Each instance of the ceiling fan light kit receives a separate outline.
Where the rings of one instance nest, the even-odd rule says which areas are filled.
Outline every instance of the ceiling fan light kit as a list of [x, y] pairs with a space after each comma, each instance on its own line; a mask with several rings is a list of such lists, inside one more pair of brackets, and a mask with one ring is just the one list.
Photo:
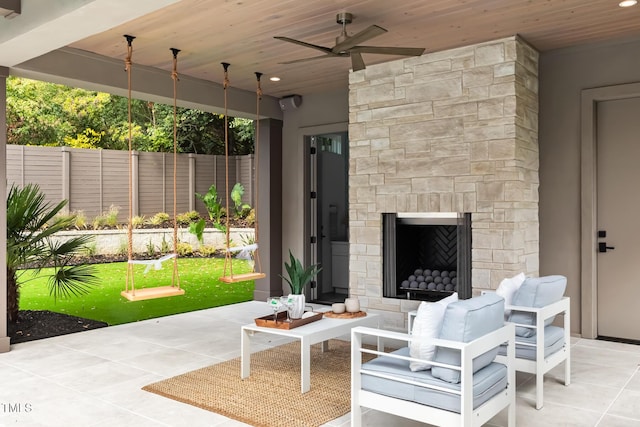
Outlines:
[[353, 14], [346, 12], [337, 13], [336, 22], [342, 26], [342, 31], [336, 38], [336, 44], [331, 48], [317, 45], [294, 39], [288, 37], [278, 36], [274, 38], [317, 50], [323, 52], [324, 55], [284, 62], [282, 64], [289, 64], [309, 61], [323, 58], [346, 57], [351, 57], [352, 71], [358, 71], [366, 68], [362, 55], [364, 53], [407, 56], [420, 56], [424, 52], [425, 48], [399, 47], [367, 46], [358, 45], [361, 43], [383, 34], [388, 30], [376, 25], [371, 25], [363, 30], [351, 36], [346, 33], [346, 25], [353, 21]]

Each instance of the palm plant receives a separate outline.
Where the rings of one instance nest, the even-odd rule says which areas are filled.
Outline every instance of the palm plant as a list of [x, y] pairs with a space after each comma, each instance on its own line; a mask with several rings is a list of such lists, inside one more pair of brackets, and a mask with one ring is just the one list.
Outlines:
[[54, 206], [45, 201], [45, 196], [36, 185], [30, 184], [22, 188], [12, 185], [7, 200], [7, 310], [9, 322], [15, 323], [18, 319], [19, 307], [19, 291], [21, 280], [20, 270], [27, 265], [39, 270], [46, 266], [53, 266], [53, 271], [48, 280], [49, 294], [55, 298], [84, 295], [96, 284], [93, 265], [69, 265], [75, 255], [79, 254], [90, 240], [91, 236], [77, 237], [61, 243], [50, 239], [54, 234], [74, 225], [75, 215], [56, 216], [67, 204], [66, 199]]

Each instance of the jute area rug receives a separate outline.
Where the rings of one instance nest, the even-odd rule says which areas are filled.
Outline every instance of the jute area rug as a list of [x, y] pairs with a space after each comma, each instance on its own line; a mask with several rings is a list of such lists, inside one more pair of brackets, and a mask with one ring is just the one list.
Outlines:
[[329, 351], [322, 353], [319, 344], [311, 347], [311, 390], [303, 395], [300, 391], [300, 345], [298, 341], [252, 354], [251, 359], [251, 375], [245, 379], [240, 379], [240, 358], [238, 358], [200, 369], [145, 386], [143, 390], [199, 407], [254, 426], [272, 427], [277, 426], [319, 426], [343, 415], [350, 411], [350, 342], [338, 340], [329, 340]]

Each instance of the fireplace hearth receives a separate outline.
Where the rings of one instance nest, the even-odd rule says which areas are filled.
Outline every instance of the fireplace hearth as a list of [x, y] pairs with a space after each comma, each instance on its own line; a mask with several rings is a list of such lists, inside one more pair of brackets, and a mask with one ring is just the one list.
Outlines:
[[437, 301], [455, 292], [463, 299], [471, 297], [471, 213], [384, 213], [383, 219], [383, 287], [384, 297], [432, 301]]

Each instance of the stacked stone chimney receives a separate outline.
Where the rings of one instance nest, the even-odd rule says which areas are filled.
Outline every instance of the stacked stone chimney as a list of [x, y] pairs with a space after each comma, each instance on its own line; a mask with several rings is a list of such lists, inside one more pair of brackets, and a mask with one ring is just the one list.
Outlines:
[[403, 327], [406, 311], [415, 309], [417, 302], [382, 297], [382, 214], [390, 212], [470, 212], [472, 216], [472, 284], [475, 294], [482, 289], [495, 289], [503, 278], [524, 272], [528, 275], [538, 275], [539, 226], [538, 212], [538, 53], [518, 36], [372, 66], [350, 75], [349, 114], [350, 163], [349, 167], [350, 295], [359, 297], [362, 305], [370, 310], [383, 313], [388, 326]]

